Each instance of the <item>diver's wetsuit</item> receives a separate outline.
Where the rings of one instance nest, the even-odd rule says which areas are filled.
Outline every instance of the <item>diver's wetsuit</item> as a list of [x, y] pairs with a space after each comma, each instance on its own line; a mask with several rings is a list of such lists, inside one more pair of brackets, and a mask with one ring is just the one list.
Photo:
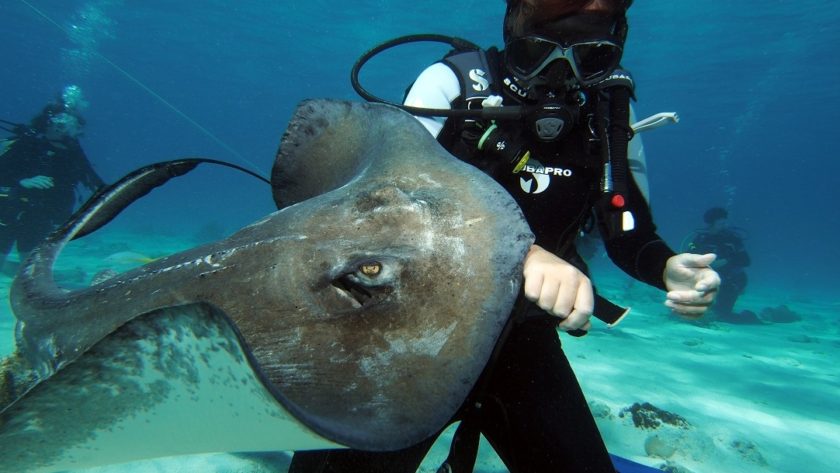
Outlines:
[[[729, 227], [717, 232], [705, 231], [698, 231], [693, 238], [690, 247], [693, 252], [704, 253], [715, 253], [720, 261], [725, 261], [724, 265], [714, 266], [721, 279], [721, 283], [716, 300], [713, 306], [713, 310], [718, 317], [727, 318], [733, 315], [733, 309], [737, 299], [743, 292], [747, 284], [747, 276], [744, 268], [750, 265], [750, 258], [744, 246], [742, 233]], [[738, 320], [737, 316], [734, 320]]]
[[[512, 473], [572, 472], [611, 473], [615, 471], [576, 378], [562, 350], [556, 327], [559, 320], [521, 297], [511, 330], [454, 420], [461, 420], [465, 430], [481, 430]], [[580, 125], [560, 143], [528, 143], [532, 153], [529, 169], [514, 175], [513, 166], [494, 156], [483, 156], [476, 150], [475, 139], [461, 129], [461, 122], [449, 118], [441, 129], [430, 118], [421, 120], [444, 146], [461, 159], [478, 167], [493, 177], [516, 198], [536, 236], [536, 243], [586, 272], [586, 266], [575, 250], [574, 241], [581, 227], [592, 213], [594, 203], [599, 198], [600, 160], [598, 154], [587, 154], [589, 131]], [[608, 253], [615, 263], [633, 277], [663, 289], [663, 274], [666, 260], [674, 254], [656, 233], [647, 204], [636, 184], [631, 182], [628, 203], [636, 218], [636, 230], [605, 241]], [[289, 473], [334, 473], [363, 472], [414, 473], [433, 442], [433, 438], [421, 444], [399, 452], [375, 453], [348, 450], [301, 452], [295, 454]], [[457, 107], [460, 87], [457, 77], [439, 63], [431, 67], [418, 78], [407, 97], [406, 104], [431, 108]], [[451, 464], [453, 473], [472, 471], [472, 464], [468, 461], [463, 466]]]
[[[79, 197], [77, 187], [81, 185], [92, 191], [103, 185], [103, 181], [92, 168], [77, 139], [65, 138], [55, 143], [30, 130], [18, 136], [9, 138], [10, 144], [5, 153], [0, 154], [0, 261], [9, 253], [16, 241], [19, 253], [23, 256], [34, 248], [56, 225], [60, 225], [70, 216]], [[54, 185], [48, 189], [27, 189], [20, 184], [20, 180], [40, 175], [52, 177]]]

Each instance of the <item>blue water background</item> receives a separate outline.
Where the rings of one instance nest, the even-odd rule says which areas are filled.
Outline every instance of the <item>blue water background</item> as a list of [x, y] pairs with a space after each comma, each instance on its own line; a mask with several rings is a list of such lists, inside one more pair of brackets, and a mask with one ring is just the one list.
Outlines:
[[[499, 43], [504, 2], [431, 0], [421, 4], [377, 1], [247, 1], [5, 0], [0, 5], [0, 42], [4, 49], [4, 67], [0, 68], [0, 118], [25, 122], [67, 83], [81, 84], [90, 104], [84, 147], [101, 174], [110, 181], [146, 163], [186, 156], [206, 156], [233, 161], [267, 174], [286, 122], [299, 100], [316, 97], [355, 98], [347, 76], [356, 57], [382, 40], [409, 33], [430, 32], [459, 35], [486, 46]], [[648, 0], [636, 2], [630, 13], [631, 30], [624, 65], [636, 75], [639, 117], [662, 111], [678, 111], [681, 124], [645, 135], [654, 211], [662, 234], [675, 247], [690, 230], [699, 226], [702, 211], [713, 204], [729, 207], [732, 222], [747, 230], [754, 263], [750, 273], [753, 284], [822, 297], [837, 286], [839, 212], [835, 209], [840, 162], [833, 146], [840, 94], [837, 87], [840, 4], [826, 0], [719, 0], [712, 2]], [[136, 209], [133, 223], [141, 229], [203, 224], [203, 220], [234, 228], [273, 210], [269, 190], [252, 179], [221, 170], [201, 170], [177, 185], [156, 192]], [[362, 77], [368, 89], [395, 100], [420, 70], [446, 49], [441, 46], [407, 46], [373, 61]]]
[[[6, 0], [0, 3], [0, 42], [4, 49], [0, 80], [0, 118], [25, 122], [70, 82], [81, 85], [90, 104], [84, 146], [99, 172], [110, 181], [146, 163], [186, 156], [205, 156], [233, 161], [267, 174], [286, 122], [299, 100], [317, 97], [356, 98], [347, 78], [357, 56], [380, 41], [404, 34], [430, 32], [459, 35], [485, 46], [499, 43], [504, 1], [421, 2], [249, 1]], [[717, 0], [713, 2], [639, 0], [630, 11], [631, 30], [624, 65], [636, 75], [639, 117], [662, 111], [677, 111], [681, 124], [645, 135], [654, 211], [662, 234], [674, 247], [699, 223], [703, 210], [715, 204], [730, 208], [732, 222], [747, 230], [754, 263], [750, 273], [752, 284], [823, 298], [837, 287], [839, 212], [835, 209], [840, 162], [833, 146], [840, 94], [837, 87], [840, 4], [826, 0]], [[268, 188], [247, 177], [213, 169], [200, 171], [167, 189], [159, 190], [135, 209], [127, 224], [150, 230], [216, 224], [233, 229], [273, 210]], [[362, 77], [369, 90], [396, 100], [419, 71], [446, 49], [441, 46], [406, 46], [372, 62]]]

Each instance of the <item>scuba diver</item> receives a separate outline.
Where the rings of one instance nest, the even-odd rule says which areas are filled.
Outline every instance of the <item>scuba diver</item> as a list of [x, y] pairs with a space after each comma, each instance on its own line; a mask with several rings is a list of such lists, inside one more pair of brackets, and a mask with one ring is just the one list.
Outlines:
[[79, 86], [72, 85], [65, 88], [56, 102], [50, 103], [26, 125], [3, 121], [13, 127], [5, 129], [13, 134], [0, 143], [0, 270], [16, 242], [21, 262], [31, 250], [56, 227], [66, 221], [83, 197], [80, 186], [92, 192], [105, 184], [91, 166], [78, 140], [83, 131], [84, 121], [80, 113], [86, 104]]
[[757, 315], [751, 311], [745, 310], [738, 313], [732, 312], [738, 297], [744, 292], [747, 284], [747, 276], [744, 268], [750, 265], [751, 261], [744, 245], [744, 236], [743, 231], [727, 225], [728, 213], [723, 207], [714, 207], [707, 210], [702, 217], [707, 227], [696, 231], [689, 237], [688, 250], [695, 252], [707, 252], [717, 254], [717, 259], [711, 264], [721, 277], [721, 283], [715, 303], [712, 307], [712, 311], [718, 321], [740, 324], [751, 324], [762, 323]]
[[[564, 472], [614, 473], [614, 468], [586, 400], [563, 350], [557, 328], [580, 337], [590, 328], [591, 315], [603, 317], [585, 264], [576, 251], [574, 240], [593, 214], [610, 258], [632, 277], [668, 292], [665, 304], [679, 314], [696, 319], [712, 304], [720, 279], [711, 266], [715, 255], [675, 254], [657, 233], [646, 201], [628, 168], [627, 146], [632, 134], [629, 115], [633, 86], [631, 74], [619, 68], [627, 30], [626, 11], [632, 0], [508, 0], [503, 27], [505, 50], [458, 49], [420, 73], [403, 102], [450, 153], [488, 173], [517, 200], [537, 239], [524, 262], [523, 290], [491, 360], [453, 421], [459, 421], [449, 456], [438, 472], [472, 472], [481, 433], [485, 436], [511, 473]], [[289, 473], [367, 472], [414, 473], [435, 440], [434, 436], [421, 444], [396, 452], [370, 452], [347, 450], [296, 452]]]

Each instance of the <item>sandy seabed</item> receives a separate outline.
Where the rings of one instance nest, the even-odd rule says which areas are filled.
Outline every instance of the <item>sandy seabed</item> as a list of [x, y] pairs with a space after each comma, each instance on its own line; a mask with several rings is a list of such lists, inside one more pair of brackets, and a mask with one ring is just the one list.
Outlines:
[[[662, 304], [664, 295], [655, 289], [631, 281], [616, 271], [600, 271], [595, 273], [599, 292], [617, 303], [633, 307], [630, 315], [613, 329], [596, 322], [590, 334], [579, 339], [563, 335], [564, 346], [585, 391], [610, 451], [635, 461], [674, 472], [713, 473], [771, 472], [776, 473], [822, 473], [835, 470], [840, 461], [840, 422], [840, 327], [837, 323], [840, 301], [799, 298], [783, 288], [750, 286], [737, 307], [761, 314], [763, 309], [784, 306], [803, 319], [793, 322], [738, 325], [707, 320], [688, 321], [675, 316]], [[84, 286], [102, 269], [124, 271], [148, 260], [196, 245], [196, 240], [115, 232], [102, 237], [94, 235], [71, 245], [57, 264], [57, 277], [67, 286]], [[218, 454], [163, 459], [87, 470], [105, 472], [182, 472], [286, 471], [289, 456], [281, 454], [246, 457]], [[12, 279], [0, 274], [0, 356], [12, 352], [14, 321], [7, 296]], [[452, 432], [449, 428], [434, 447], [419, 471], [433, 473], [447, 452]], [[476, 470], [487, 473], [506, 471], [490, 449], [483, 443]]]

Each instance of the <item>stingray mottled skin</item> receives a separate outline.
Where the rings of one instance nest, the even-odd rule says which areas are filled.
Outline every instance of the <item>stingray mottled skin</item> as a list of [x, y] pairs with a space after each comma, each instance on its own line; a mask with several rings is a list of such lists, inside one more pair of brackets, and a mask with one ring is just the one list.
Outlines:
[[[0, 458], [40, 447], [51, 452], [56, 464], [95, 464], [67, 460], [85, 455], [54, 453], [102, 441], [130, 415], [154, 412], [156, 402], [174, 402], [174, 395], [165, 396], [167, 379], [177, 380], [198, 402], [179, 407], [187, 418], [203, 416], [201, 400], [209, 391], [196, 388], [220, 365], [232, 373], [214, 381], [220, 385], [241, 384], [255, 395], [269, 418], [275, 408], [328, 443], [373, 450], [393, 450], [419, 442], [443, 427], [460, 405], [487, 362], [519, 290], [522, 260], [533, 238], [515, 202], [488, 177], [445, 152], [412, 116], [389, 106], [333, 101], [302, 102], [288, 126], [273, 170], [274, 196], [281, 209], [226, 239], [165, 258], [81, 290], [68, 291], [57, 286], [52, 277], [53, 262], [67, 242], [101, 224], [106, 207], [132, 193], [131, 182], [103, 194], [31, 255], [12, 285], [11, 302], [17, 320], [17, 353], [5, 361], [0, 384]], [[308, 444], [269, 434], [225, 447], [218, 434], [212, 445], [196, 441], [167, 453], [139, 448], [122, 460], [204, 451], [305, 448]], [[122, 406], [119, 414], [92, 421], [80, 414], [84, 406], [86, 383], [102, 405]], [[64, 429], [38, 431], [34, 426], [61, 423], [62, 409], [80, 419]], [[137, 389], [143, 376], [155, 379], [160, 388], [147, 399]], [[147, 351], [158, 359], [168, 352], [168, 363], [134, 359]], [[190, 437], [189, 429], [200, 429], [185, 421], [176, 424]], [[39, 455], [15, 456], [20, 466]], [[167, 374], [169, 363], [175, 363], [183, 370]], [[158, 366], [155, 374], [137, 374]], [[208, 363], [209, 355], [224, 357]]]

